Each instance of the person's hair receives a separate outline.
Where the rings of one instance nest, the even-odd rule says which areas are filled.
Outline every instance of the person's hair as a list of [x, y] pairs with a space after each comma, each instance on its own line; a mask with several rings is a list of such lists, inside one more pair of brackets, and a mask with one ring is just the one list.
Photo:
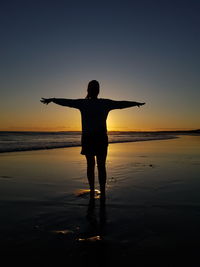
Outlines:
[[97, 98], [98, 94], [99, 94], [99, 90], [100, 86], [98, 81], [94, 80], [93, 80], [89, 82], [87, 90], [87, 94], [86, 98], [89, 99]]

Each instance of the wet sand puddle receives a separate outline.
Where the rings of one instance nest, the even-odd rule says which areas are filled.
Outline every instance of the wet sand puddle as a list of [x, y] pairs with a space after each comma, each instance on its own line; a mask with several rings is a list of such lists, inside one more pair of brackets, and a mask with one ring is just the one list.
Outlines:
[[[79, 189], [74, 192], [75, 194], [75, 196], [83, 198], [88, 198], [90, 195], [90, 190], [88, 189]], [[100, 197], [100, 191], [96, 189], [95, 190], [94, 198], [97, 199], [101, 198]]]

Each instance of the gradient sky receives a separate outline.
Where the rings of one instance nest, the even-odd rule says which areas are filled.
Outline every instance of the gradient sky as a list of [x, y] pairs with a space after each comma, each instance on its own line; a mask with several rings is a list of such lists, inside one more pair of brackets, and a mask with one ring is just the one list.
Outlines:
[[90, 80], [95, 79], [99, 81], [101, 86], [100, 97], [121, 100], [129, 100], [146, 102], [145, 107], [111, 111], [108, 120], [108, 130], [143, 130], [178, 129], [191, 129], [200, 128], [200, 101], [200, 1], [196, 0], [181, 1], [173, 0], [162, 0], [158, 1], [150, 0], [93, 1], [35, 0], [17, 1], [2, 0], [0, 6], [0, 34], [1, 38], [0, 47], [0, 88], [1, 92], [0, 105], [0, 130], [80, 130], [80, 111], [51, 104], [47, 106], [39, 102], [41, 97], [49, 97], [80, 98], [85, 97], [87, 85]]

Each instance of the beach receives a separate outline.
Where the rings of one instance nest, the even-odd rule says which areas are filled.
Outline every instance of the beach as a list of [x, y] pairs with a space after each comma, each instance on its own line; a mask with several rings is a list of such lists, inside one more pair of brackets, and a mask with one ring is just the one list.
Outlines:
[[[200, 135], [184, 135], [174, 139], [110, 144], [107, 161], [107, 177], [106, 200], [105, 204], [100, 203], [99, 192], [97, 191], [95, 201], [90, 201], [86, 173], [86, 160], [80, 153], [80, 147], [72, 147], [44, 150], [4, 153], [0, 154], [0, 217], [1, 251], [8, 261], [14, 258], [22, 264], [28, 256], [28, 266], [44, 261], [47, 267], [51, 262], [56, 266], [109, 266], [113, 265], [134, 266], [183, 266], [187, 261], [190, 266], [199, 266], [198, 252], [200, 245], [200, 233], [199, 229], [200, 221], [200, 182], [199, 178], [200, 170]], [[96, 189], [98, 190], [98, 180], [96, 176]]]

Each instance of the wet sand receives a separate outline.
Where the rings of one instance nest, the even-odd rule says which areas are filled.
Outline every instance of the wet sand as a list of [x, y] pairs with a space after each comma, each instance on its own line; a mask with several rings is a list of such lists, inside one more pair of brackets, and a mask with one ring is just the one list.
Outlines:
[[[105, 205], [101, 204], [97, 190], [94, 202], [89, 200], [88, 186], [86, 177], [85, 160], [80, 153], [80, 148], [53, 149], [51, 150], [11, 153], [0, 154], [0, 249], [7, 262], [14, 259], [16, 263], [32, 266], [40, 265], [49, 266], [52, 262], [54, 266], [110, 266], [114, 265], [131, 266], [200, 266], [198, 255], [200, 244], [200, 181], [199, 177], [200, 169], [200, 136], [181, 136], [180, 138], [169, 140], [114, 144], [110, 144], [107, 165], [108, 182], [106, 191], [107, 197]], [[95, 186], [98, 190], [98, 180]]]

